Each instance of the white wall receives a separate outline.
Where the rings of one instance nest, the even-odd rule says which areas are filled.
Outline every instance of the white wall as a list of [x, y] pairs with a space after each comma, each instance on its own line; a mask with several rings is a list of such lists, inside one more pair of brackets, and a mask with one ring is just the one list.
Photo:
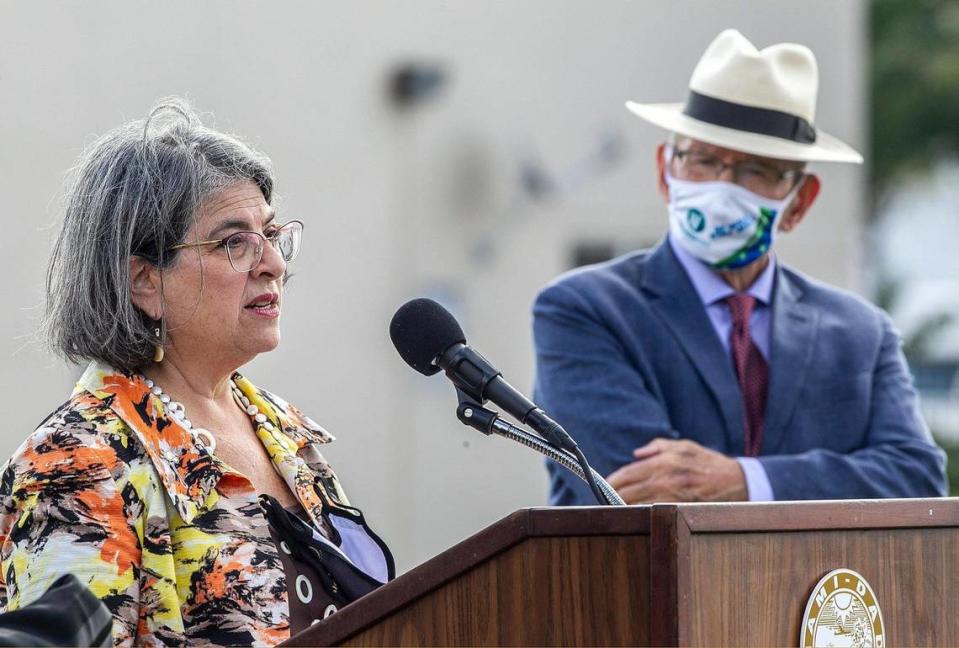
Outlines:
[[[305, 244], [287, 300], [282, 347], [247, 370], [255, 381], [295, 402], [340, 438], [327, 452], [353, 499], [392, 545], [404, 570], [519, 507], [543, 504], [547, 487], [540, 460], [523, 448], [464, 429], [456, 420], [453, 392], [441, 377], [422, 378], [404, 366], [390, 345], [386, 327], [395, 308], [413, 295], [441, 296], [454, 307], [471, 341], [524, 390], [533, 382], [528, 309], [537, 288], [566, 268], [574, 241], [608, 239], [625, 246], [660, 238], [666, 218], [654, 188], [652, 152], [663, 135], [625, 112], [623, 100], [681, 101], [690, 72], [707, 43], [723, 28], [737, 26], [760, 47], [787, 39], [809, 45], [818, 55], [822, 84], [817, 123], [859, 146], [863, 145], [864, 7], [860, 1], [707, 1], [637, 2], [530, 0], [519, 2], [164, 2], [0, 2], [0, 215], [4, 236], [2, 267], [7, 315], [0, 323], [0, 414], [5, 422], [0, 451], [6, 457], [46, 414], [66, 398], [79, 369], [64, 367], [29, 341], [42, 304], [43, 274], [63, 175], [90, 139], [127, 119], [143, 117], [157, 97], [186, 94], [223, 129], [238, 133], [272, 156], [277, 170], [282, 216], [306, 221]], [[781, 258], [827, 281], [856, 288], [863, 178], [858, 167], [823, 166], [824, 192], [809, 221], [781, 244]], [[571, 170], [607, 131], [624, 137], [627, 157], [619, 166], [544, 202], [532, 202], [517, 189], [518, 160], [532, 156], [557, 173]], [[396, 112], [384, 98], [385, 75], [397, 60], [440, 62], [451, 78], [442, 95], [411, 113]]]

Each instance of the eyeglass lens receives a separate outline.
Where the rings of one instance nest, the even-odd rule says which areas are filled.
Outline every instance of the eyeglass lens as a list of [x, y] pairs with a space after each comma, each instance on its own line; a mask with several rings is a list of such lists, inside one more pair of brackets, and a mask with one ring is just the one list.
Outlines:
[[268, 239], [262, 235], [254, 232], [238, 232], [229, 237], [224, 243], [232, 266], [236, 272], [249, 272], [261, 261], [265, 240], [269, 240], [286, 262], [292, 261], [296, 256], [299, 250], [302, 233], [302, 225], [296, 220], [285, 225], [273, 233]]
[[714, 156], [693, 151], [677, 151], [677, 159], [687, 175], [693, 180], [714, 180], [719, 178], [726, 168], [732, 170], [735, 183], [755, 191], [768, 191], [777, 187], [789, 174], [764, 164], [753, 161], [746, 161], [727, 165], [718, 158]]

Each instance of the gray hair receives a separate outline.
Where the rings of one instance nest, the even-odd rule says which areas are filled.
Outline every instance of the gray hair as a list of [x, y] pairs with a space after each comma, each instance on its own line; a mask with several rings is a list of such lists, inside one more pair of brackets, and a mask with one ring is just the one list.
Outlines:
[[73, 363], [97, 359], [125, 372], [140, 369], [150, 362], [157, 339], [153, 331], [161, 326], [131, 301], [130, 258], [138, 255], [161, 269], [175, 263], [178, 252], [169, 248], [182, 242], [203, 203], [213, 194], [238, 182], [252, 181], [259, 187], [268, 205], [273, 201], [273, 175], [270, 160], [239, 140], [205, 127], [186, 101], [178, 98], [161, 99], [146, 119], [127, 123], [99, 138], [80, 156], [67, 192], [62, 227], [57, 238], [47, 272], [45, 313], [40, 335], [52, 350]]

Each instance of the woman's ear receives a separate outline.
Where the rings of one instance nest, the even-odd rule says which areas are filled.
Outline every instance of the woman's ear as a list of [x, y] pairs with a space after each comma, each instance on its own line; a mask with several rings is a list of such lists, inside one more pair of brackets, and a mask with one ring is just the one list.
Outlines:
[[130, 256], [130, 282], [131, 300], [136, 306], [154, 320], [162, 320], [162, 294], [159, 269], [144, 258], [137, 256]]

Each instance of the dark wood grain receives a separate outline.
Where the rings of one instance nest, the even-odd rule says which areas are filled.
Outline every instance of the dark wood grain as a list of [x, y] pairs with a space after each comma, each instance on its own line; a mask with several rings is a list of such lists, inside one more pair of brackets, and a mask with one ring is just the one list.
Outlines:
[[648, 539], [641, 536], [595, 536], [590, 538], [532, 538], [448, 583], [394, 615], [342, 642], [348, 646], [414, 645], [419, 646], [597, 646], [648, 645]]
[[691, 504], [681, 505], [681, 513], [691, 532], [754, 531], [786, 531], [830, 529], [922, 528], [927, 527], [959, 526], [959, 498], [933, 499], [863, 500], [768, 503], [741, 503]]
[[[484, 529], [473, 536], [401, 576], [284, 643], [284, 646], [340, 645], [348, 638], [396, 613], [421, 597], [433, 594], [438, 588], [496, 557], [526, 539], [544, 537], [574, 537], [587, 538], [599, 535], [631, 538], [648, 535], [650, 508], [646, 507], [613, 508], [609, 507], [551, 507], [520, 510]], [[609, 566], [604, 564], [598, 572], [593, 565], [593, 574], [609, 572]], [[648, 561], [648, 555], [644, 554], [643, 560]], [[395, 645], [398, 640], [387, 642]]]
[[650, 618], [650, 638], [653, 645], [669, 646], [678, 645], [680, 634], [680, 621], [678, 612], [681, 605], [681, 580], [686, 575], [687, 567], [683, 560], [682, 552], [688, 548], [688, 529], [682, 521], [677, 506], [653, 506], [651, 511], [650, 558], [650, 599], [651, 603]]
[[526, 531], [531, 536], [570, 536], [609, 535], [625, 535], [648, 534], [650, 527], [650, 506], [610, 507], [556, 507], [527, 509], [529, 516]]
[[886, 645], [951, 645], [959, 635], [959, 499], [748, 504], [708, 504], [530, 509], [516, 512], [291, 639], [288, 645], [797, 645], [800, 623], [810, 591], [824, 574], [841, 567], [861, 572], [874, 589], [886, 623]]
[[887, 646], [954, 646], [959, 635], [959, 527], [942, 528], [812, 531], [777, 533], [713, 533], [693, 534], [690, 539], [689, 607], [696, 612], [690, 617], [689, 634], [681, 645], [706, 646], [770, 646], [799, 645], [800, 625], [808, 597], [821, 577], [836, 568], [847, 568], [859, 572], [871, 584], [884, 617]]

